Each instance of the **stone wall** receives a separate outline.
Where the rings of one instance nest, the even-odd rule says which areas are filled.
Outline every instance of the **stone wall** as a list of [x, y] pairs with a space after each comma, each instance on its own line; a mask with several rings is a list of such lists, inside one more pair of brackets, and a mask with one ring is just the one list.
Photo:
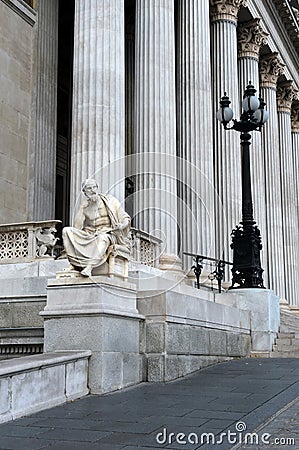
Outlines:
[[144, 342], [145, 346], [145, 353], [147, 356], [147, 380], [152, 382], [159, 381], [169, 381], [186, 375], [209, 365], [224, 361], [233, 357], [244, 357], [249, 355], [251, 347], [250, 342], [250, 335], [241, 332], [237, 333], [199, 326], [195, 326], [184, 324], [165, 322], [159, 323], [147, 323]]
[[[249, 355], [251, 350], [251, 342], [250, 313], [235, 307], [215, 303], [212, 291], [198, 290], [182, 284], [175, 286], [168, 290], [152, 291], [144, 278], [142, 284], [145, 290], [138, 292], [137, 308], [139, 312], [145, 316], [141, 338], [141, 352], [145, 354], [146, 374], [146, 380], [153, 382], [169, 381], [186, 375], [209, 365], [235, 357], [244, 357]], [[150, 285], [154, 285], [152, 280]]]
[[1, 136], [0, 151], [0, 207], [1, 223], [23, 221], [27, 219], [27, 177], [28, 169], [27, 164], [30, 121], [31, 95], [31, 68], [33, 33], [32, 16], [28, 22], [26, 12], [22, 11], [22, 15], [18, 14], [18, 2], [8, 1], [0, 1], [1, 30], [0, 35], [0, 63], [1, 71], [0, 94], [1, 99], [0, 118], [0, 132]]

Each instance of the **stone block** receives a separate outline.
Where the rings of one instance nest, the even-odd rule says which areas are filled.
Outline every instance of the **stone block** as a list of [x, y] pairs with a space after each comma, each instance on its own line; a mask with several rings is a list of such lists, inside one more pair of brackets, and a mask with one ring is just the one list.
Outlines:
[[123, 385], [122, 383], [123, 361], [122, 362], [123, 355], [120, 353], [102, 353], [102, 392], [109, 392], [120, 389]]
[[41, 277], [47, 277], [47, 279], [51, 278], [55, 278], [58, 271], [61, 271], [66, 268], [69, 267], [69, 263], [67, 259], [59, 259], [57, 260], [49, 259], [47, 260], [42, 260], [38, 261], [38, 275]]
[[165, 323], [161, 323], [145, 322], [146, 338], [146, 342], [145, 353], [163, 353], [165, 350], [165, 329], [166, 325]]
[[28, 263], [6, 264], [0, 264], [0, 285], [2, 288], [2, 283], [7, 282], [7, 279], [14, 278], [24, 279], [26, 277], [37, 277], [39, 274], [38, 265], [38, 261]]
[[0, 328], [11, 328], [12, 326], [13, 321], [12, 316], [12, 308], [10, 303], [5, 303], [1, 302], [0, 305]]
[[193, 368], [191, 364], [191, 359], [190, 355], [179, 355], [178, 358], [178, 376], [181, 377], [182, 377], [192, 372], [193, 370]]
[[241, 356], [241, 344], [242, 338], [240, 335], [233, 333], [228, 333], [227, 336], [227, 355], [232, 356]]
[[123, 355], [123, 376], [122, 385], [125, 386], [136, 384], [142, 381], [142, 371], [141, 369], [142, 359], [141, 355], [132, 353], [128, 353]]
[[139, 349], [141, 354], [142, 354], [146, 352], [146, 324], [145, 320], [141, 320], [140, 322], [139, 320]]
[[102, 352], [92, 352], [92, 358], [89, 359], [88, 383], [88, 385], [91, 394], [101, 394], [105, 392], [102, 385], [102, 371], [103, 367], [102, 360]]
[[80, 276], [75, 278], [59, 278], [55, 280], [49, 280], [48, 285], [47, 305], [45, 311], [51, 313], [51, 311], [69, 311], [78, 310], [83, 311], [89, 310], [90, 312], [101, 309], [105, 309], [112, 312], [112, 311], [128, 313], [138, 315], [136, 307], [136, 291], [135, 286], [119, 279], [112, 279], [102, 276], [93, 276], [92, 280]]
[[0, 424], [1, 422], [1, 415], [4, 419], [10, 412], [11, 408], [11, 379], [9, 378], [2, 378], [4, 379], [0, 379]]
[[15, 418], [24, 415], [28, 414], [38, 409], [42, 409], [44, 405], [48, 407], [55, 404], [63, 403], [65, 399], [64, 393], [65, 385], [65, 368], [64, 364], [59, 366], [49, 367], [39, 371], [32, 371], [13, 376], [12, 381], [12, 408]]
[[71, 362], [67, 364], [66, 363], [65, 384], [66, 382], [65, 389], [66, 400], [71, 400], [88, 394], [89, 392], [87, 387], [88, 367], [88, 359], [84, 359], [86, 360], [82, 360]]
[[168, 354], [189, 354], [190, 350], [190, 335], [189, 337], [190, 326], [170, 323], [169, 322], [166, 329], [165, 350]]
[[148, 368], [147, 377], [147, 381], [152, 382], [160, 382], [165, 380], [165, 357], [161, 355], [159, 356], [148, 355], [147, 360], [147, 370]]
[[209, 330], [210, 353], [209, 351], [210, 355], [222, 356], [227, 355], [227, 353], [226, 332], [219, 330], [211, 329], [212, 330]]
[[179, 368], [179, 358], [178, 356], [170, 355], [166, 355], [165, 360], [165, 376], [163, 381], [169, 381], [177, 378], [183, 375], [180, 375]]
[[139, 353], [139, 324], [138, 320], [122, 317], [108, 317], [104, 316], [102, 320], [103, 327], [102, 336], [102, 348], [104, 352], [122, 352], [131, 353], [129, 352]]
[[34, 300], [32, 301], [28, 301], [16, 302], [10, 303], [10, 307], [12, 311], [12, 327], [16, 328], [21, 327], [43, 327], [43, 320], [41, 316], [40, 317], [40, 313], [44, 308], [46, 303], [46, 299], [42, 301], [38, 301]]
[[276, 333], [268, 332], [262, 332], [257, 331], [257, 332], [251, 332], [252, 351], [272, 351], [274, 342], [275, 341]]
[[46, 352], [61, 350], [90, 350], [93, 352], [99, 352], [102, 348], [103, 339], [102, 330], [102, 322], [103, 318], [95, 315], [90, 317], [82, 315], [83, 316], [71, 317], [60, 317], [45, 320], [44, 326], [45, 340], [44, 347]]
[[202, 355], [209, 354], [209, 332], [208, 328], [191, 326], [190, 331], [190, 354], [195, 355]]

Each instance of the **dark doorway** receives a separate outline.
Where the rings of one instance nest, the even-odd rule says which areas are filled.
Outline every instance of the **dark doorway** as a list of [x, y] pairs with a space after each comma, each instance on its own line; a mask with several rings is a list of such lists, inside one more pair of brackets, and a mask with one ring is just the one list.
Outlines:
[[[58, 42], [58, 75], [57, 98], [57, 142], [56, 165], [56, 189], [55, 218], [62, 221], [62, 226], [69, 225], [69, 208], [70, 186], [70, 169], [71, 147], [71, 131], [72, 109], [72, 89], [73, 67], [74, 18], [75, 4], [74, 0], [59, 0], [59, 7]], [[58, 230], [58, 234], [61, 234], [61, 230]]]

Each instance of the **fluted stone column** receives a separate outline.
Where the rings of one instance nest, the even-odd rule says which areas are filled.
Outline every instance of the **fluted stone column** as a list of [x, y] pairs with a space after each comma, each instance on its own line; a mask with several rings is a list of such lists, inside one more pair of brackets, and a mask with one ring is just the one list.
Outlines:
[[[215, 224], [214, 211], [213, 156], [213, 131], [211, 119], [212, 115], [211, 100], [210, 39], [209, 12], [209, 0], [180, 0], [179, 4], [178, 61], [178, 153], [181, 159], [179, 172], [180, 182], [180, 201], [179, 205], [180, 227], [182, 242], [182, 251], [211, 256], [215, 256], [214, 231]], [[188, 264], [190, 269], [190, 258], [184, 265]]]
[[59, 0], [54, 0], [50, 2], [39, 0], [36, 3], [38, 22], [34, 42], [33, 73], [33, 96], [31, 116], [32, 117], [29, 162], [28, 219], [32, 221], [54, 219], [55, 215], [56, 158], [57, 112], [57, 75], [58, 53], [58, 12]]
[[[294, 162], [294, 169], [295, 185], [296, 187], [295, 192], [297, 193], [296, 197], [297, 205], [297, 215], [299, 221], [299, 102], [298, 102], [292, 106], [291, 120], [292, 132], [292, 146]], [[299, 303], [299, 297], [298, 299], [298, 305]]]
[[268, 267], [263, 268], [268, 272], [268, 287], [273, 290], [281, 299], [285, 299], [285, 281], [283, 271], [283, 250], [282, 246], [283, 238], [283, 233], [281, 195], [280, 167], [279, 148], [278, 123], [276, 95], [276, 86], [278, 77], [283, 73], [283, 66], [276, 52], [260, 58], [260, 89], [261, 95], [266, 103], [269, 114], [269, 119], [262, 131], [262, 145], [264, 157], [265, 177], [266, 210], [267, 230], [267, 236], [264, 236], [264, 242], [267, 238], [268, 248]]
[[135, 143], [137, 182], [137, 188], [135, 194], [135, 222], [138, 227], [156, 235], [164, 241], [163, 255], [160, 261], [161, 269], [176, 268], [178, 250], [177, 245], [177, 209], [176, 166], [176, 117], [175, 94], [175, 46], [174, 23], [174, 2], [170, 0], [136, 0], [136, 6], [135, 89]]
[[[268, 33], [263, 30], [261, 24], [261, 20], [258, 18], [249, 21], [238, 26], [237, 30], [238, 34], [238, 62], [240, 97], [242, 100], [245, 88], [250, 81], [256, 89], [256, 95], [259, 96], [259, 54], [261, 46], [266, 45]], [[263, 248], [261, 254], [261, 263], [264, 270], [263, 277], [265, 286], [268, 286], [268, 278], [267, 265], [268, 261], [267, 242], [266, 214], [265, 177], [264, 157], [262, 147], [261, 133], [257, 131], [251, 133], [252, 137], [250, 151], [252, 192], [254, 212], [254, 218], [261, 232], [262, 242]]]
[[299, 235], [298, 220], [296, 213], [296, 193], [294, 187], [295, 176], [294, 171], [294, 162], [292, 148], [291, 121], [291, 111], [292, 101], [297, 97], [297, 93], [294, 88], [293, 82], [289, 80], [278, 85], [277, 93], [278, 111], [279, 137], [280, 160], [281, 168], [280, 176], [281, 180], [282, 206], [283, 236], [283, 245], [284, 257], [283, 266], [285, 275], [286, 289], [286, 299], [290, 305], [296, 305], [297, 301], [299, 285], [299, 278], [298, 263], [299, 259], [298, 246]]
[[120, 201], [124, 201], [124, 191], [125, 121], [125, 55], [124, 8], [124, 0], [75, 0], [74, 53], [73, 86], [72, 148], [71, 165], [71, 207], [74, 206], [80, 192], [82, 180], [89, 177], [97, 178], [101, 192], [108, 191], [117, 197]]
[[134, 151], [134, 91], [135, 51], [135, 43], [133, 35], [126, 35], [126, 49], [125, 53], [126, 61], [125, 94], [126, 98], [125, 105], [125, 148], [126, 156], [125, 165], [126, 187], [126, 210], [132, 218], [134, 214], [133, 209], [133, 197], [135, 180], [134, 173], [133, 157]]
[[[229, 95], [235, 118], [239, 118], [239, 100], [237, 50], [237, 34], [236, 30], [238, 9], [246, 4], [246, 0], [210, 0], [211, 8], [212, 69], [212, 84], [214, 88], [213, 107], [214, 129], [214, 142], [215, 152], [214, 156], [215, 174], [215, 185], [218, 196], [216, 202], [216, 256], [223, 257], [232, 261], [232, 253], [230, 249], [230, 236], [232, 229], [241, 221], [241, 166], [240, 137], [239, 133], [232, 131], [225, 131], [222, 126], [215, 118], [216, 112], [219, 108], [219, 101], [225, 91]], [[219, 199], [222, 204], [219, 208]]]

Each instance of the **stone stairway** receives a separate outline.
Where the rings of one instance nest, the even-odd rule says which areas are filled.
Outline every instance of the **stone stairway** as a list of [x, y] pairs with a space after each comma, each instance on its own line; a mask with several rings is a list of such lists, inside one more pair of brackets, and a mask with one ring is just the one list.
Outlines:
[[279, 357], [280, 358], [290, 358], [299, 357], [299, 315], [293, 314], [289, 312], [281, 310], [281, 318], [280, 329], [274, 344], [273, 346], [273, 350], [270, 355], [271, 358]]

